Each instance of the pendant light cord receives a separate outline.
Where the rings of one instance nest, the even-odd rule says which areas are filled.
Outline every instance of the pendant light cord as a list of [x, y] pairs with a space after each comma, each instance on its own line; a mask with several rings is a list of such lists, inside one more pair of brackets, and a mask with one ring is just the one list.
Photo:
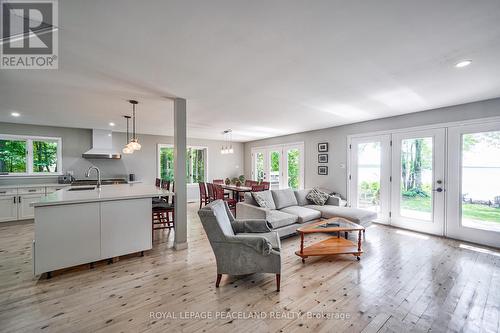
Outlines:
[[129, 139], [129, 119], [130, 118], [126, 117], [127, 125], [127, 131], [126, 135], [127, 139], [126, 140], [128, 145]]
[[135, 141], [136, 137], [136, 117], [135, 104], [133, 104], [133, 138]]

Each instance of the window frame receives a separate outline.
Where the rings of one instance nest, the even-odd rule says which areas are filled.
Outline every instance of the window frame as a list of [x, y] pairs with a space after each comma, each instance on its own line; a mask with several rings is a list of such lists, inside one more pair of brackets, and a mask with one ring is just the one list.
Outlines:
[[[205, 163], [204, 170], [204, 176], [205, 182], [207, 182], [208, 176], [208, 154], [209, 154], [207, 146], [191, 145], [187, 145], [186, 148], [189, 149], [189, 148], [194, 149], [204, 149], [205, 151], [204, 162]], [[162, 148], [174, 148], [174, 144], [164, 144], [161, 143], [157, 144], [157, 152], [156, 156], [157, 162], [157, 177], [160, 178], [161, 176], [161, 168], [160, 153]], [[187, 183], [188, 187], [189, 186], [197, 185], [197, 183]]]
[[[63, 166], [62, 161], [62, 137], [30, 136], [22, 135], [0, 134], [0, 140], [26, 141], [26, 172], [22, 173], [14, 173], [0, 174], [0, 177], [28, 177], [37, 176], [35, 177], [44, 176], [55, 176], [63, 174], [62, 169]], [[58, 171], [56, 172], [33, 172], [33, 160], [34, 162], [33, 154], [33, 141], [49, 141], [57, 143], [57, 160], [56, 167]]]

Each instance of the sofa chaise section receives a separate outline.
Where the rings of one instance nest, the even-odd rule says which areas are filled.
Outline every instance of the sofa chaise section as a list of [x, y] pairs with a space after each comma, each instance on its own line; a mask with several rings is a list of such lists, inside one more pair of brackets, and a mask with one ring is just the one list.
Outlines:
[[272, 190], [264, 195], [267, 199], [271, 198], [273, 201], [270, 206], [277, 209], [260, 207], [253, 197], [251, 193], [245, 193], [244, 202], [237, 203], [236, 210], [238, 218], [253, 219], [265, 219], [279, 235], [281, 238], [295, 234], [298, 227], [323, 219], [335, 217], [342, 217], [366, 227], [377, 218], [377, 213], [366, 210], [346, 207], [338, 207], [341, 202], [340, 198], [334, 196], [330, 196], [324, 206], [314, 204], [306, 198], [310, 190], [298, 190], [284, 189], [282, 190]]

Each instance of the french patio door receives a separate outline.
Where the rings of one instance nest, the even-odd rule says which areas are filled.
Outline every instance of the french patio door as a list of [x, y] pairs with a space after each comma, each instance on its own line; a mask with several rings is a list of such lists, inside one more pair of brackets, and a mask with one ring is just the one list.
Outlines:
[[447, 235], [450, 237], [500, 248], [500, 122], [491, 122], [489, 123], [450, 127], [448, 131], [448, 155], [449, 161], [448, 166], [449, 184], [447, 188]]
[[304, 187], [304, 147], [302, 143], [295, 144], [277, 145], [252, 149], [252, 180], [266, 181], [270, 182], [270, 188], [273, 189], [287, 188], [300, 189]]
[[444, 235], [445, 199], [445, 129], [432, 129], [421, 131], [398, 133], [392, 135], [392, 178], [391, 201], [391, 224], [400, 227], [417, 231], [439, 235]]
[[350, 164], [351, 165], [349, 194], [351, 207], [365, 209], [373, 211], [378, 214], [377, 222], [382, 223], [389, 223], [390, 199], [390, 178], [391, 162], [390, 135], [380, 135], [367, 137], [353, 138], [349, 147], [351, 159]]

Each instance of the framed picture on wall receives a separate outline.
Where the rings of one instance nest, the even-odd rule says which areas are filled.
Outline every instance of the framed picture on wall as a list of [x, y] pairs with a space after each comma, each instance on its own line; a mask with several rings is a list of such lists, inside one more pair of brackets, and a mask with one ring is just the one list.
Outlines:
[[328, 175], [328, 166], [318, 166], [318, 175]]
[[328, 163], [328, 154], [318, 154], [318, 163]]
[[326, 142], [322, 143], [318, 143], [318, 152], [328, 152], [328, 143]]

